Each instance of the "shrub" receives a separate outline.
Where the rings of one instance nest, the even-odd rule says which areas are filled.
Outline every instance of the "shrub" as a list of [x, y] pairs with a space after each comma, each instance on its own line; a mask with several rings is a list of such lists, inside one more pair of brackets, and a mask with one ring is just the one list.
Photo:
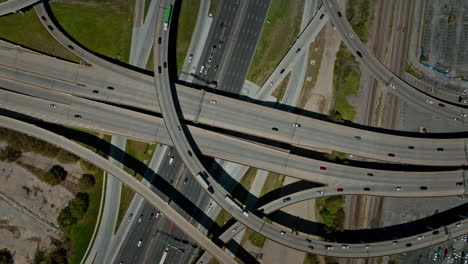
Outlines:
[[14, 262], [13, 257], [11, 253], [7, 248], [2, 248], [4, 249], [0, 249], [0, 264], [13, 264]]
[[2, 149], [0, 151], [0, 161], [14, 162], [15, 161], [22, 157], [22, 152], [15, 148], [9, 145]]
[[62, 248], [58, 248], [50, 252], [41, 251], [41, 250], [36, 251], [33, 261], [33, 264], [67, 264], [68, 262], [66, 249]]
[[72, 163], [76, 163], [80, 158], [69, 152], [65, 150], [61, 149], [60, 149], [57, 154], [57, 160], [61, 163], [68, 164]]
[[69, 202], [70, 214], [74, 217], [78, 219], [81, 219], [86, 212], [88, 208], [89, 204], [89, 195], [86, 193], [78, 193], [76, 197]]
[[80, 178], [79, 183], [81, 189], [88, 189], [94, 186], [95, 184], [95, 179], [93, 175], [91, 174], [85, 174]]
[[44, 175], [43, 180], [49, 184], [49, 185], [54, 186], [58, 184], [65, 179], [68, 173], [62, 166], [58, 165], [55, 165]]

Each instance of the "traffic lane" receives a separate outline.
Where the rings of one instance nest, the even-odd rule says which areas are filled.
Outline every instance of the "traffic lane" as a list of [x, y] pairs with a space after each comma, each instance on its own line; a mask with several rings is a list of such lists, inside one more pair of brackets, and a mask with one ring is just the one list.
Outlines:
[[9, 1], [1, 3], [0, 4], [0, 16], [6, 15], [10, 13], [13, 13], [32, 5], [40, 0], [9, 0]]
[[[310, 122], [305, 122], [302, 118], [300, 122], [305, 130], [297, 129], [297, 138], [293, 139], [292, 141], [302, 146], [309, 145], [314, 145], [317, 147], [324, 147], [329, 146], [335, 142], [341, 142], [335, 138], [327, 140], [323, 143], [317, 143], [314, 138], [310, 140], [315, 143], [310, 143], [309, 140], [301, 139], [302, 137], [318, 135], [315, 133], [301, 133], [299, 132], [315, 128], [317, 123], [325, 125], [318, 138], [325, 138], [326, 135], [330, 135], [330, 133], [326, 133], [330, 126], [335, 128], [338, 134], [339, 138], [344, 138], [342, 133], [339, 132], [345, 130], [356, 131], [348, 133], [350, 134], [369, 133], [369, 131], [355, 129], [344, 127], [329, 123], [321, 122], [317, 120]], [[273, 119], [268, 124], [262, 125], [263, 128], [259, 127], [247, 131], [250, 133], [259, 134], [257, 130], [263, 130], [265, 135], [269, 137], [288, 142], [292, 142], [289, 138], [293, 135], [292, 127], [289, 123], [293, 122], [294, 117], [289, 117], [286, 113], [282, 115], [286, 118], [281, 121]], [[444, 158], [443, 163], [446, 164], [454, 164], [457, 160], [461, 160], [460, 155], [464, 155], [464, 148], [460, 148], [460, 140], [452, 145], [458, 146], [458, 150], [457, 153], [449, 153], [446, 151], [442, 153], [437, 153], [437, 147], [433, 147], [431, 156], [438, 155], [437, 157]], [[380, 154], [379, 159], [385, 156], [385, 160], [392, 161], [409, 163], [409, 161], [405, 160], [405, 155], [413, 155], [417, 160], [420, 154], [418, 154], [421, 147], [417, 146], [410, 151], [404, 151], [411, 143], [406, 142], [404, 147], [396, 154], [396, 157], [386, 157], [385, 152]], [[254, 122], [250, 122], [248, 119], [254, 109], [249, 109], [249, 111], [243, 111], [235, 115], [228, 113], [231, 117], [241, 116], [245, 117], [235, 121], [235, 123], [240, 125], [232, 125], [227, 126], [229, 129], [238, 130], [242, 124], [250, 123], [258, 125], [264, 123], [265, 118], [257, 118]], [[223, 120], [224, 122], [218, 122], [209, 119], [217, 117], [212, 114], [209, 114], [209, 111], [203, 111], [210, 108], [210, 102], [205, 101], [200, 116], [199, 121], [214, 125], [223, 126], [225, 120], [235, 120], [232, 118], [218, 118], [218, 120]], [[363, 150], [354, 151], [356, 152], [350, 151], [348, 146], [354, 146], [355, 144], [343, 144], [339, 151], [347, 152], [358, 155], [363, 155], [367, 153], [371, 153], [377, 147], [382, 146], [382, 144], [374, 144], [366, 145], [361, 142], [358, 146], [364, 146]], [[17, 89], [20, 91], [29, 93], [34, 92], [36, 96], [49, 97], [47, 92], [41, 92], [42, 89], [35, 89], [31, 88], [24, 90], [15, 87], [19, 86], [23, 87], [17, 82], [12, 89]], [[410, 141], [414, 140], [423, 142], [429, 139], [425, 139], [402, 137], [397, 137], [393, 139], [390, 139], [389, 142], [396, 142], [397, 140], [406, 139]], [[271, 132], [267, 127], [274, 126], [276, 122], [278, 124], [285, 122], [285, 125], [281, 126], [281, 130], [276, 133]], [[225, 102], [221, 103], [220, 97], [214, 97], [206, 96], [207, 99], [210, 98], [220, 103], [219, 105], [223, 104], [223, 108], [221, 110], [228, 108]], [[192, 103], [196, 100], [196, 93], [189, 93], [190, 95], [187, 101]], [[395, 149], [399, 144], [394, 147], [395, 144], [388, 144], [384, 147], [387, 149]], [[430, 164], [438, 165], [429, 158], [420, 158], [421, 161], [430, 161]], [[232, 105], [237, 105], [241, 102], [237, 101], [235, 102], [226, 102]], [[260, 115], [264, 117], [267, 115], [270, 116], [273, 115], [264, 110], [265, 114]], [[371, 133], [376, 136], [376, 141], [381, 139], [379, 134]], [[63, 100], [69, 103], [69, 97], [64, 97]], [[449, 151], [452, 146], [442, 147]], [[92, 90], [88, 90], [87, 93], [92, 94]], [[53, 100], [62, 100], [58, 97]], [[189, 115], [183, 115], [187, 118], [190, 118]], [[216, 113], [218, 109], [211, 110]], [[391, 153], [396, 153], [394, 152], [387, 152], [386, 154]], [[246, 116], [240, 114], [244, 112]], [[441, 142], [443, 140], [437, 140], [437, 142]], [[185, 103], [182, 105], [191, 105]], [[245, 108], [239, 108], [240, 111]], [[261, 108], [256, 108], [258, 113], [258, 109], [263, 109]], [[236, 111], [234, 107], [232, 111]], [[191, 110], [193, 114], [195, 110]], [[47, 96], [42, 96], [44, 93]], [[448, 140], [444, 139], [445, 143]], [[42, 93], [39, 95], [36, 93]], [[308, 119], [303, 119], [307, 120], [311, 121]], [[66, 95], [59, 95], [64, 96]]]
[[237, 94], [242, 90], [249, 67], [254, 55], [255, 51], [263, 26], [269, 6], [270, 0], [265, 0], [261, 1], [249, 1], [248, 4], [247, 12], [242, 20], [241, 30], [234, 41], [234, 48], [232, 54], [230, 54], [229, 61], [225, 64], [228, 69], [226, 70], [226, 74], [219, 83], [227, 91]]

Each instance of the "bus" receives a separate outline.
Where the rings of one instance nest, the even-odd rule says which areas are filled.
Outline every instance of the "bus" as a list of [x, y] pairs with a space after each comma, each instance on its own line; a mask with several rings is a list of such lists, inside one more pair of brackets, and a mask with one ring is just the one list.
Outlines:
[[168, 26], [170, 19], [172, 9], [172, 5], [169, 4], [166, 9], [164, 20], [164, 30], [167, 30], [168, 28]]

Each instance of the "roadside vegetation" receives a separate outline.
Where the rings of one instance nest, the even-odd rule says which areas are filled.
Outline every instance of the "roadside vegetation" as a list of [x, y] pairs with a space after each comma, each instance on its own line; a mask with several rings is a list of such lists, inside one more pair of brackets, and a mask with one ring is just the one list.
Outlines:
[[49, 184], [49, 185], [54, 186], [61, 183], [61, 182], [65, 180], [68, 174], [68, 173], [62, 166], [58, 165], [54, 165], [42, 178], [42, 180]]
[[300, 25], [302, 17], [303, 5], [303, 1], [276, 0], [272, 0], [269, 11], [267, 15], [268, 20], [264, 27], [251, 65], [247, 77], [247, 79], [260, 86], [264, 84], [268, 77], [278, 64], [287, 52], [299, 33], [300, 29]]
[[118, 214], [114, 232], [116, 232], [124, 219], [123, 219], [128, 208], [135, 194], [135, 192], [124, 184], [123, 184], [121, 189], [120, 202]]
[[181, 8], [178, 22], [177, 37], [176, 49], [177, 65], [178, 73], [182, 72], [182, 69], [192, 37], [195, 26], [197, 19], [198, 12], [200, 5], [200, 0], [186, 0], [181, 2]]
[[405, 67], [405, 71], [417, 78], [420, 79], [422, 78], [422, 73], [416, 70], [415, 70], [408, 62]]
[[93, 5], [89, 5], [88, 1], [78, 0], [71, 3], [50, 3], [53, 12], [56, 18], [67, 33], [78, 41], [82, 45], [92, 51], [128, 64], [129, 60], [133, 21], [133, 17], [135, 0], [95, 1]]
[[371, 28], [372, 14], [373, 0], [349, 0], [347, 4], [346, 13], [346, 18], [350, 23], [353, 29], [357, 35], [364, 43], [367, 42], [368, 38], [369, 29]]
[[67, 250], [59, 245], [57, 246], [59, 247], [52, 250], [37, 250], [34, 256], [32, 263], [35, 264], [65, 264], [69, 263], [67, 259]]
[[278, 173], [269, 172], [269, 173], [263, 187], [259, 197], [261, 197], [267, 193], [268, 193], [274, 190], [281, 188], [283, 185], [285, 177], [284, 175], [276, 174]]
[[30, 9], [23, 14], [19, 13], [0, 17], [0, 38], [8, 41], [34, 50], [57, 57], [76, 62], [80, 61], [79, 59], [59, 44], [44, 28], [33, 9]]
[[228, 213], [228, 212], [223, 209], [221, 209], [215, 221], [217, 224], [217, 225], [221, 227], [222, 226], [233, 217]]
[[214, 17], [216, 13], [217, 8], [219, 3], [219, 0], [211, 0], [210, 3], [210, 5], [208, 14], [211, 14], [212, 17]]
[[3, 264], [13, 264], [14, 262], [13, 256], [9, 250], [6, 248], [2, 248], [4, 249], [0, 249], [0, 263]]
[[276, 99], [277, 97], [277, 102], [281, 102], [282, 101], [287, 89], [291, 74], [292, 73], [288, 73], [288, 75], [284, 78], [280, 84], [272, 94]]
[[360, 85], [360, 73], [359, 66], [352, 54], [343, 44], [341, 44], [338, 52], [336, 58], [333, 78], [334, 98], [331, 115], [333, 120], [339, 122], [345, 120], [353, 121], [355, 116], [355, 111], [353, 106], [348, 101], [348, 97], [357, 95]]
[[241, 245], [245, 245], [245, 244], [248, 240], [254, 246], [261, 248], [263, 247], [266, 240], [266, 238], [262, 235], [248, 228], [247, 228], [245, 232], [244, 236], [241, 242]]
[[[297, 107], [303, 109], [310, 98], [312, 94], [313, 89], [315, 86], [318, 77], [318, 73], [320, 68], [322, 56], [323, 54], [325, 41], [324, 34], [324, 30], [322, 30], [316, 37], [314, 42], [310, 45], [309, 50], [309, 55], [303, 88], [302, 88], [297, 105]], [[321, 110], [324, 107], [320, 107]]]
[[345, 214], [343, 208], [345, 200], [343, 196], [332, 196], [328, 197], [324, 197], [316, 199], [316, 207], [322, 220], [325, 227], [325, 233], [331, 233], [335, 231], [339, 231], [343, 229], [344, 220]]
[[314, 254], [308, 253], [307, 253], [304, 259], [304, 260], [303, 264], [318, 264], [320, 263], [319, 260], [318, 256]]

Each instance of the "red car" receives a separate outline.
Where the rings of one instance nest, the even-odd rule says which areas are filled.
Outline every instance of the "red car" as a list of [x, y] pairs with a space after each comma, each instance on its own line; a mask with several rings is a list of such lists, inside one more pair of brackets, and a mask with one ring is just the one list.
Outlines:
[[395, 154], [391, 153], [388, 153], [388, 156], [391, 157], [395, 157]]
[[338, 187], [337, 192], [343, 192], [343, 188], [339, 188]]
[[438, 105], [439, 107], [444, 108], [445, 106], [446, 105], [442, 103], [438, 103]]
[[323, 166], [321, 166], [320, 169], [321, 170], [325, 171], [326, 169], [327, 171], [327, 168]]

